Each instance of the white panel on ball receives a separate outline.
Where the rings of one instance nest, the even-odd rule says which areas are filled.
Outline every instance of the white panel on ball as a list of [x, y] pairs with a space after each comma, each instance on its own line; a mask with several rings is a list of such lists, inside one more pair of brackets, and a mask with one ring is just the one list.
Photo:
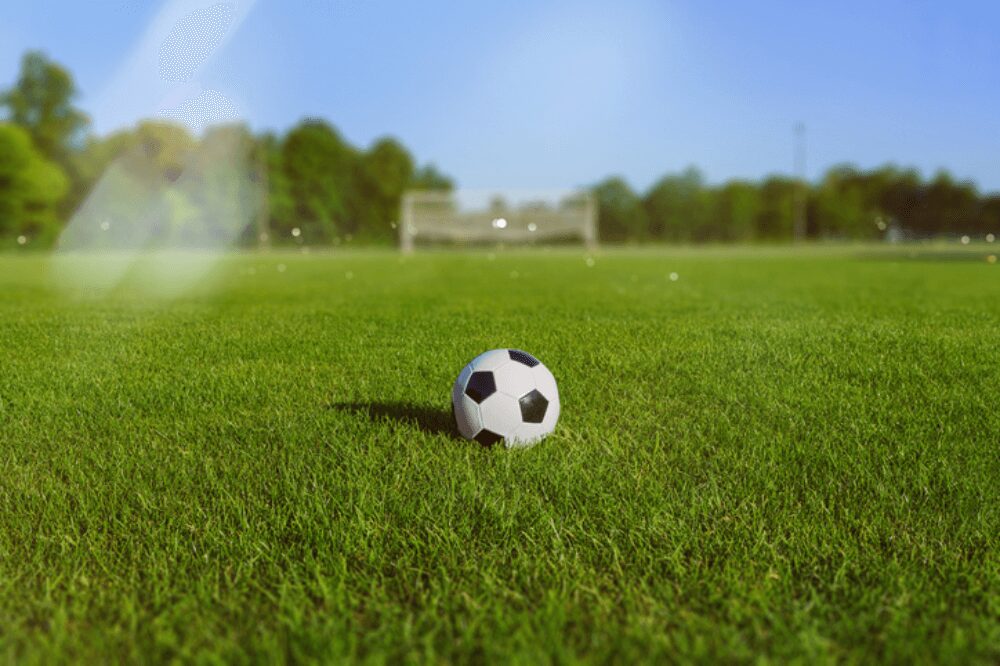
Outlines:
[[510, 362], [495, 370], [494, 374], [497, 390], [517, 399], [535, 389], [535, 378], [530, 367], [518, 362]]
[[558, 390], [556, 381], [551, 372], [542, 364], [531, 369], [534, 379], [535, 386], [550, 402], [558, 399]]
[[490, 371], [499, 368], [510, 361], [509, 352], [505, 349], [495, 349], [483, 353], [476, 357], [470, 364], [472, 367], [473, 371]]
[[472, 399], [465, 395], [460, 393], [453, 401], [454, 410], [457, 426], [459, 431], [462, 436], [468, 439], [472, 439], [483, 427], [481, 414], [479, 406]]
[[545, 415], [541, 424], [540, 424], [546, 434], [554, 430], [560, 414], [560, 401], [558, 397], [554, 399], [550, 400]]
[[523, 446], [527, 446], [533, 444], [550, 433], [551, 428], [546, 426], [544, 420], [542, 424], [526, 423], [522, 423], [516, 431], [509, 445], [512, 448]]
[[472, 365], [468, 364], [463, 369], [453, 385], [452, 400], [457, 409], [457, 404], [464, 391], [467, 382], [473, 371]]
[[516, 399], [503, 393], [497, 392], [485, 399], [479, 406], [483, 427], [503, 437], [510, 437], [522, 423], [520, 406]]

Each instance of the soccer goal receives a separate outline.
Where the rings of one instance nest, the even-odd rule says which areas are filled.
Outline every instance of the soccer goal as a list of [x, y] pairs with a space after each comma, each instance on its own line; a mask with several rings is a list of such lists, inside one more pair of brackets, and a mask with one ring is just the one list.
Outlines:
[[405, 194], [402, 201], [400, 232], [400, 246], [403, 251], [412, 251], [417, 245], [446, 244], [471, 245], [520, 245], [565, 242], [582, 242], [589, 247], [597, 243], [597, 209], [593, 198], [588, 192], [573, 190], [549, 191], [514, 191], [456, 190], [451, 192], [429, 191], [412, 191]]

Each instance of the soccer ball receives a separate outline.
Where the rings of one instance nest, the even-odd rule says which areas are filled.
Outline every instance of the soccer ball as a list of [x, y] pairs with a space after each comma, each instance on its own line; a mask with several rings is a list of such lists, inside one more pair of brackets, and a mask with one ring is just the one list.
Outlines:
[[552, 373], [535, 357], [523, 351], [511, 349], [495, 349], [477, 356], [460, 373], [453, 387], [452, 398], [453, 410], [458, 430], [464, 438], [473, 439], [487, 447], [502, 441], [508, 448], [528, 446], [543, 438], [553, 431], [559, 416], [560, 406], [557, 385]]

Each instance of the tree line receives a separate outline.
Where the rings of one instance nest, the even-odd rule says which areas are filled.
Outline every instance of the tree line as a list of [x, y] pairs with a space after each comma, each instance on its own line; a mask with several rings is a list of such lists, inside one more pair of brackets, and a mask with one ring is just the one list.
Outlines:
[[1000, 194], [981, 195], [973, 183], [954, 180], [945, 170], [926, 181], [917, 170], [888, 165], [868, 171], [844, 164], [829, 169], [818, 183], [808, 183], [784, 176], [770, 176], [758, 182], [732, 180], [717, 186], [708, 185], [699, 171], [692, 166], [681, 173], [663, 177], [643, 193], [636, 193], [623, 178], [615, 177], [604, 180], [593, 188], [600, 210], [600, 231], [603, 240], [658, 240], [680, 242], [778, 240], [794, 238], [797, 221], [801, 226], [800, 234], [814, 239], [876, 239], [888, 233], [897, 238], [924, 238], [945, 235], [983, 235], [1000, 231]]
[[[246, 171], [245, 178], [263, 193], [265, 219], [258, 227], [248, 228], [243, 241], [249, 245], [286, 240], [322, 244], [351, 239], [394, 242], [400, 201], [406, 189], [451, 189], [454, 183], [431, 164], [420, 166], [398, 140], [383, 137], [364, 150], [348, 143], [332, 125], [321, 119], [305, 119], [283, 134], [268, 132], [255, 134], [241, 124], [211, 127], [199, 138], [183, 126], [166, 120], [149, 120], [103, 137], [92, 133], [87, 115], [73, 105], [77, 90], [68, 71], [39, 52], [26, 53], [15, 85], [0, 95], [0, 246], [14, 243], [49, 246], [108, 169], [117, 162], [129, 171], [128, 196], [116, 205], [122, 209], [143, 199], [141, 190], [175, 182], [198, 149], [214, 142], [240, 148], [232, 152]], [[198, 202], [177, 201], [184, 192], [171, 191], [166, 207], [180, 228]]]
[[[622, 177], [611, 177], [591, 187], [599, 206], [599, 237], [604, 242], [658, 241], [673, 242], [786, 240], [798, 235], [819, 239], [873, 239], [886, 233], [924, 237], [946, 234], [983, 234], [1000, 232], [1000, 194], [981, 194], [972, 182], [958, 181], [943, 171], [926, 180], [918, 171], [890, 165], [868, 171], [847, 165], [830, 168], [817, 183], [776, 175], [758, 181], [732, 180], [719, 185], [708, 184], [696, 168], [665, 176], [644, 192], [636, 192]], [[172, 182], [180, 174], [186, 157], [205, 139], [165, 120], [140, 122], [136, 127], [101, 137], [92, 133], [87, 115], [73, 105], [77, 91], [70, 73], [40, 52], [25, 54], [17, 81], [0, 96], [0, 242], [49, 246], [107, 168], [125, 155], [140, 155], [142, 173], [152, 183]], [[266, 195], [259, 228], [247, 229], [245, 244], [297, 240], [319, 244], [335, 244], [347, 240], [393, 243], [402, 193], [408, 189], [450, 189], [454, 183], [432, 164], [418, 166], [410, 152], [397, 139], [381, 138], [363, 150], [348, 143], [328, 121], [307, 118], [282, 134], [267, 132], [255, 134], [241, 124], [211, 131], [237, 132], [248, 147], [247, 175]]]

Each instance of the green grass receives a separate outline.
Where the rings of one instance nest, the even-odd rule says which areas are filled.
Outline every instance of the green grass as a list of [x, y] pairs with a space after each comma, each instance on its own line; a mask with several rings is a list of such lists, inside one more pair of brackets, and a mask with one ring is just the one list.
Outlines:
[[[0, 660], [21, 663], [140, 661], [577, 661], [848, 661], [997, 663], [1000, 655], [1000, 265], [986, 263], [983, 250], [937, 258], [861, 250], [606, 250], [589, 267], [580, 251], [418, 254], [405, 260], [390, 252], [229, 256], [211, 283], [170, 302], [148, 302], [132, 288], [98, 301], [74, 301], [53, 291], [44, 256], [0, 258]], [[449, 388], [462, 365], [484, 349], [520, 347], [540, 356], [559, 379], [564, 412], [555, 434], [532, 450], [485, 450], [447, 432]]]

